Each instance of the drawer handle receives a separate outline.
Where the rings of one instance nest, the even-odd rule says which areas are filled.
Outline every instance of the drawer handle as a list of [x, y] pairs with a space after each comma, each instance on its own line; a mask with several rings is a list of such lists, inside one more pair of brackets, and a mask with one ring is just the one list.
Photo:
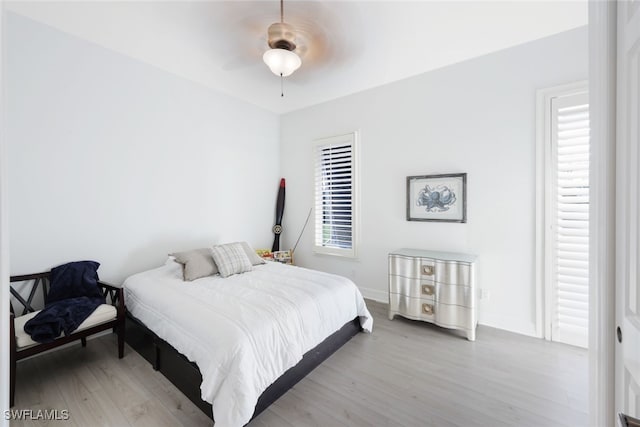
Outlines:
[[434, 295], [434, 286], [432, 285], [422, 285], [422, 294], [427, 295]]
[[422, 310], [423, 314], [432, 315], [433, 315], [434, 311], [434, 306], [430, 304], [423, 303], [422, 306]]
[[423, 265], [422, 268], [422, 274], [425, 275], [433, 275], [434, 271], [434, 267], [430, 265]]

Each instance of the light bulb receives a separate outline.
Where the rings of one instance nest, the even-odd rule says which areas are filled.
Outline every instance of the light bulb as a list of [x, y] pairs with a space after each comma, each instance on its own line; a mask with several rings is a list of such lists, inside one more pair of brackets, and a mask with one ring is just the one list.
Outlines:
[[301, 66], [302, 62], [299, 56], [295, 52], [284, 49], [275, 48], [277, 49], [270, 49], [265, 52], [263, 56], [263, 60], [265, 63], [275, 75], [286, 77], [290, 75], [294, 72]]

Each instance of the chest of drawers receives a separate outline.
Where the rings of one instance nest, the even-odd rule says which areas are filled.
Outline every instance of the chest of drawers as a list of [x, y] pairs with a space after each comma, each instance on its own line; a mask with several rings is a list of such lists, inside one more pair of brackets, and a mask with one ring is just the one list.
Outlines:
[[389, 320], [397, 314], [407, 318], [429, 322], [447, 328], [465, 330], [468, 340], [474, 341], [477, 322], [477, 296], [475, 280], [475, 265], [476, 257], [472, 255], [412, 249], [400, 249], [389, 254]]

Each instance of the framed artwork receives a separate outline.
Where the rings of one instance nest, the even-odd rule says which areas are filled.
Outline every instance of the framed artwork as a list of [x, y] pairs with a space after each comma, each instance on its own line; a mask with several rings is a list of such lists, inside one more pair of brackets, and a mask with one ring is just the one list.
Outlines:
[[466, 223], [466, 173], [449, 174], [414, 176], [407, 177], [407, 204], [406, 209], [407, 221], [433, 221]]

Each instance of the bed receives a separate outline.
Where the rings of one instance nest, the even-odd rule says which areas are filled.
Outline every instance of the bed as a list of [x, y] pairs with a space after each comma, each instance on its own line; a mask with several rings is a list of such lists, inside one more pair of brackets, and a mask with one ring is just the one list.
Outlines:
[[[344, 277], [274, 262], [253, 266], [251, 271], [222, 278], [219, 274], [184, 282], [182, 266], [170, 258], [164, 266], [131, 276], [124, 283], [127, 312], [127, 342], [147, 359], [202, 409], [215, 419], [216, 427], [237, 427], [245, 424], [360, 330], [372, 331], [372, 318], [357, 287]], [[199, 390], [193, 389], [200, 379]]]

